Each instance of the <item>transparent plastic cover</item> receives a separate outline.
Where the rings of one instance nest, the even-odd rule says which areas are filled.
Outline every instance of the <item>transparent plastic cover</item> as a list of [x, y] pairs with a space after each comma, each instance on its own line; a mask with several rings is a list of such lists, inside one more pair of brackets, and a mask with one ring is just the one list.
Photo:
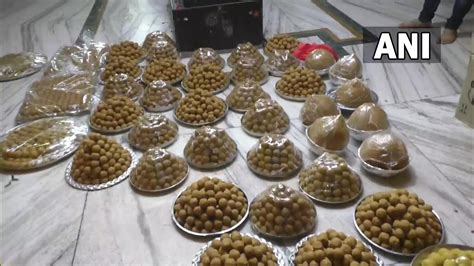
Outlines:
[[248, 42], [246, 43], [242, 43], [237, 46], [232, 52], [227, 60], [229, 65], [232, 67], [243, 57], [249, 57], [254, 59], [257, 65], [262, 65], [264, 61], [264, 57], [263, 56], [254, 45]]
[[357, 78], [348, 81], [343, 84], [336, 90], [335, 95], [335, 101], [347, 107], [356, 108], [361, 105], [365, 103], [369, 103], [373, 102], [370, 88], [361, 80]]
[[331, 67], [331, 73], [336, 76], [342, 78], [347, 79], [351, 79], [358, 78], [362, 76], [362, 64], [358, 57], [354, 54], [350, 54], [342, 57]]
[[275, 72], [282, 74], [289, 69], [293, 67], [296, 67], [300, 65], [300, 61], [295, 57], [288, 51], [276, 51], [268, 57], [267, 65], [270, 71]]
[[305, 62], [305, 67], [318, 71], [327, 69], [337, 62], [335, 58], [334, 58], [333, 54], [326, 49], [315, 49], [306, 57]]
[[366, 139], [360, 146], [360, 155], [363, 160], [370, 165], [387, 170], [395, 170], [404, 168], [409, 162], [409, 156], [404, 142], [399, 138], [390, 133], [382, 133], [380, 134], [376, 134]]
[[338, 108], [336, 103], [333, 101], [331, 97], [324, 95], [309, 95], [306, 99], [304, 104], [300, 112], [300, 118], [305, 126], [309, 126], [320, 117], [338, 115], [340, 112]]
[[277, 102], [270, 99], [258, 99], [255, 103], [242, 117], [242, 124], [245, 129], [250, 132], [256, 135], [262, 135], [268, 133], [276, 133], [280, 134], [286, 132], [289, 127], [289, 118], [283, 109]]
[[347, 121], [347, 125], [351, 128], [359, 130], [371, 131], [384, 130], [389, 127], [389, 123], [387, 115], [383, 109], [379, 106], [373, 103], [364, 103], [357, 108], [351, 115]]
[[158, 147], [165, 147], [172, 143], [177, 138], [178, 132], [178, 126], [172, 121], [167, 118], [163, 115], [149, 114], [145, 114], [144, 116], [140, 117], [137, 123], [131, 130], [129, 133], [128, 138], [131, 145], [141, 150], [147, 150], [151, 148]]
[[276, 85], [276, 90], [281, 94], [291, 98], [300, 99], [306, 99], [306, 97], [315, 94], [325, 94], [326, 90], [326, 86], [324, 82], [321, 78], [316, 72], [304, 67], [294, 67], [296, 68], [291, 68], [286, 71]]
[[143, 94], [143, 85], [137, 82], [134, 78], [130, 77], [126, 74], [117, 74], [107, 79], [103, 87], [102, 96], [103, 99], [107, 99], [116, 96], [124, 96], [128, 97], [132, 99], [136, 99]]
[[115, 96], [109, 99], [99, 102], [89, 119], [90, 126], [94, 129], [106, 133], [124, 130], [133, 126], [144, 113], [144, 109], [129, 98], [124, 96]]
[[165, 111], [173, 108], [181, 98], [182, 94], [177, 88], [170, 85], [163, 81], [159, 80], [151, 83], [146, 87], [145, 92], [141, 100], [141, 104], [149, 111]]
[[344, 149], [348, 144], [350, 135], [344, 119], [341, 114], [336, 116], [328, 116], [322, 117], [316, 120], [308, 129], [308, 137], [316, 144], [328, 150], [335, 151], [339, 151]]
[[217, 66], [221, 69], [225, 68], [224, 67], [225, 62], [224, 60], [214, 49], [210, 48], [198, 48], [198, 49], [194, 51], [188, 63], [188, 68], [191, 69], [195, 67], [195, 66], [199, 66], [205, 64], [211, 64]]
[[316, 223], [316, 209], [311, 200], [302, 193], [282, 184], [277, 184], [270, 187], [258, 195], [253, 201], [250, 207], [250, 218], [253, 226], [258, 232], [275, 237], [294, 237], [306, 234], [312, 231]]
[[234, 65], [234, 69], [232, 75], [233, 81], [237, 83], [241, 83], [249, 79], [259, 83], [262, 83], [266, 81], [268, 77], [268, 73], [266, 69], [254, 58], [246, 56], [242, 56], [238, 61], [236, 65]]
[[227, 97], [227, 102], [231, 108], [235, 110], [242, 111], [246, 111], [250, 109], [254, 105], [257, 100], [262, 99], [271, 99], [270, 95], [265, 92], [257, 83], [251, 80], [247, 80], [235, 86], [234, 88]]

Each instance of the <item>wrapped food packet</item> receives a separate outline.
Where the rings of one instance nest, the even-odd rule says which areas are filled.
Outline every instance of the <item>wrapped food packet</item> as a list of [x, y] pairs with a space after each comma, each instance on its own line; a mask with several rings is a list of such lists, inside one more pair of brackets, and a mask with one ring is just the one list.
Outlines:
[[296, 237], [310, 233], [314, 228], [316, 224], [316, 209], [311, 200], [302, 193], [294, 190], [282, 184], [277, 184], [270, 187], [258, 195], [253, 201], [250, 206], [250, 219], [252, 223], [252, 228], [259, 233], [272, 237], [285, 238], [289, 238]]
[[319, 118], [327, 116], [337, 115], [341, 113], [336, 104], [331, 97], [324, 95], [309, 95], [306, 99], [304, 104], [300, 112], [300, 119], [305, 126], [310, 126], [313, 122]]
[[232, 110], [239, 112], [245, 112], [250, 109], [254, 105], [257, 100], [262, 99], [271, 99], [270, 95], [265, 92], [255, 81], [251, 80], [246, 80], [241, 83], [236, 85], [226, 99], [227, 103]]
[[351, 169], [343, 158], [335, 154], [328, 153], [324, 153], [319, 157], [308, 167], [302, 170], [299, 174], [299, 185], [302, 190], [314, 199], [320, 201], [328, 203], [343, 203], [355, 199], [362, 191], [362, 184], [359, 176]]
[[291, 36], [288, 34], [277, 34], [275, 35], [269, 39], [265, 46], [264, 50], [265, 54], [270, 55], [271, 55], [276, 51], [289, 51], [291, 54], [297, 48], [300, 43], [296, 38]]
[[258, 65], [262, 65], [264, 61], [264, 57], [263, 56], [254, 45], [249, 42], [245, 42], [247, 43], [242, 43], [237, 45], [237, 46], [232, 52], [229, 57], [228, 56], [227, 62], [230, 67], [234, 67], [237, 62], [243, 57], [248, 57], [253, 58]]
[[326, 86], [320, 75], [313, 71], [307, 68], [303, 67], [296, 67], [288, 69], [283, 75], [281, 79], [276, 83], [275, 88], [275, 92], [281, 97], [289, 100], [300, 101], [305, 101], [308, 96], [315, 94], [321, 95], [325, 94], [326, 90]]
[[361, 105], [365, 103], [369, 103], [373, 102], [371, 91], [365, 83], [361, 80], [357, 78], [348, 81], [343, 84], [336, 90], [335, 95], [335, 101], [347, 107], [356, 108]]
[[143, 48], [148, 52], [154, 47], [157, 42], [164, 41], [171, 44], [171, 45], [176, 46], [175, 42], [169, 35], [164, 32], [160, 31], [155, 31], [148, 34], [147, 35], [142, 45]]
[[283, 109], [277, 102], [270, 99], [258, 99], [255, 103], [242, 117], [242, 125], [244, 130], [248, 133], [253, 136], [262, 136], [268, 133], [274, 133], [281, 134], [285, 132], [289, 129], [289, 117]]
[[177, 88], [170, 85], [160, 80], [151, 83], [146, 87], [145, 92], [140, 102], [142, 106], [144, 106], [147, 111], [157, 112], [161, 112], [173, 109], [181, 98], [182, 94]]
[[322, 117], [316, 120], [307, 130], [307, 135], [310, 141], [319, 146], [327, 150], [332, 151], [340, 151], [344, 149], [347, 145], [349, 141], [349, 132], [344, 119], [341, 114], [336, 116], [328, 116]]
[[191, 58], [188, 63], [188, 69], [192, 70], [195, 66], [199, 66], [205, 64], [211, 64], [217, 66], [221, 69], [225, 68], [224, 67], [225, 61], [214, 49], [210, 48], [199, 48], [193, 52]]
[[46, 77], [33, 83], [26, 94], [22, 105], [16, 118], [16, 123], [21, 123], [41, 118], [66, 115], [76, 115], [90, 110], [90, 106], [92, 102], [94, 93], [93, 78], [90, 73], [84, 72], [74, 74], [59, 74], [54, 76]]
[[183, 80], [186, 74], [186, 69], [185, 65], [174, 59], [164, 58], [166, 59], [156, 59], [148, 62], [148, 64], [145, 68], [144, 72], [142, 76], [142, 81], [147, 84], [148, 84], [154, 81], [161, 80], [170, 84], [173, 84]]
[[105, 62], [105, 54], [109, 51], [109, 47], [107, 44], [98, 42], [91, 42], [87, 44], [61, 47], [55, 54], [50, 61], [44, 73], [45, 76], [48, 76], [60, 74], [68, 74], [80, 72], [90, 72], [95, 76], [98, 74], [99, 70]]
[[0, 57], [0, 81], [8, 81], [21, 78], [35, 73], [41, 69], [46, 64], [47, 60], [47, 56], [42, 54], [27, 52], [20, 53], [16, 53], [8, 54]]
[[139, 119], [144, 113], [144, 109], [128, 97], [122, 96], [115, 96], [99, 103], [89, 118], [89, 124], [91, 128], [97, 131], [108, 134], [109, 133], [119, 133], [128, 130], [137, 123]]
[[166, 150], [159, 148], [155, 148], [146, 151], [140, 159], [136, 167], [131, 171], [130, 182], [132, 186], [141, 191], [150, 192], [158, 192], [173, 188], [181, 183], [188, 176], [188, 166], [185, 160]]
[[350, 54], [342, 57], [331, 67], [329, 71], [330, 75], [334, 76], [343, 80], [348, 80], [356, 78], [360, 78], [362, 75], [362, 64], [358, 57], [354, 54]]
[[409, 162], [409, 156], [404, 142], [399, 138], [390, 133], [383, 133], [379, 134], [376, 134], [368, 138], [361, 144], [359, 154], [363, 161], [372, 166], [387, 170], [396, 170], [401, 169], [407, 166]]
[[286, 178], [295, 175], [303, 165], [302, 154], [300, 150], [287, 138], [283, 135], [273, 134], [262, 136], [254, 147], [247, 153], [247, 164], [252, 171], [259, 175], [270, 178]]
[[148, 53], [147, 58], [149, 60], [159, 60], [164, 59], [177, 60], [179, 59], [179, 55], [177, 50], [173, 43], [169, 42], [169, 41], [165, 39], [163, 40], [159, 40], [155, 42], [147, 49]]
[[69, 155], [77, 148], [82, 139], [86, 137], [88, 129], [86, 124], [70, 118], [61, 117], [59, 118], [46, 118], [23, 124], [10, 130], [0, 138], [0, 169], [7, 170], [27, 170], [48, 165]]
[[379, 106], [373, 103], [364, 103], [357, 108], [351, 115], [347, 121], [347, 125], [352, 129], [368, 131], [375, 131], [384, 130], [388, 129], [389, 125], [389, 121], [388, 120], [387, 115], [383, 109]]
[[163, 115], [149, 114], [145, 114], [144, 116], [140, 117], [137, 123], [130, 131], [128, 135], [128, 140], [131, 145], [132, 146], [140, 150], [145, 151], [151, 148], [159, 147], [160, 148], [164, 148], [170, 145], [177, 139], [178, 135], [178, 127], [175, 122], [171, 121]]
[[254, 58], [246, 56], [242, 56], [234, 67], [232, 74], [232, 79], [234, 83], [238, 84], [243, 82], [248, 79], [252, 80], [260, 84], [265, 83], [268, 79], [268, 71]]
[[269, 57], [266, 63], [266, 65], [271, 75], [278, 76], [282, 76], [284, 72], [294, 67], [296, 67], [300, 66], [300, 61], [295, 57], [288, 51], [278, 51], [278, 50], [273, 52]]
[[116, 57], [112, 57], [108, 59], [104, 69], [100, 77], [101, 81], [104, 82], [109, 78], [118, 74], [126, 74], [131, 77], [137, 79], [141, 75], [142, 71], [138, 64], [137, 60], [129, 58], [122, 56], [118, 56]]
[[196, 129], [192, 136], [184, 148], [184, 156], [189, 164], [194, 167], [208, 169], [218, 168], [231, 163], [235, 158], [237, 154], [237, 146], [235, 142], [223, 129], [207, 126], [203, 126], [203, 127]]
[[116, 74], [111, 77], [105, 82], [104, 87], [102, 93], [102, 99], [108, 99], [114, 96], [118, 96], [120, 95], [128, 97], [134, 100], [138, 99], [143, 92], [143, 86], [131, 77], [126, 74]]
[[[207, 125], [215, 123], [221, 119], [226, 115], [228, 107], [224, 100], [206, 91], [198, 89], [189, 92], [179, 101], [175, 110], [175, 116], [178, 122], [191, 126]], [[204, 105], [207, 108], [203, 108]]]
[[326, 72], [327, 74], [327, 71], [330, 67], [336, 63], [336, 60], [331, 52], [326, 49], [322, 48], [313, 50], [307, 57], [306, 57], [304, 65], [308, 68], [314, 70], [318, 72]]
[[228, 74], [223, 71], [220, 67], [213, 64], [207, 64], [196, 65], [191, 69], [189, 73], [182, 82], [183, 88], [186, 91], [200, 90], [204, 90], [214, 94], [221, 92], [226, 89], [229, 84], [230, 79]]

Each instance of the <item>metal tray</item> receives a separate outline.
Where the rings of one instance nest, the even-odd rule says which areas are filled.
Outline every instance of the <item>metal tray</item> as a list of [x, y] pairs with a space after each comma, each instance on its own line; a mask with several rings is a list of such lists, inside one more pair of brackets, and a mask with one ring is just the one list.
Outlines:
[[181, 230], [191, 235], [202, 237], [217, 236], [234, 230], [244, 223], [248, 217], [249, 213], [250, 204], [248, 195], [238, 186], [234, 184], [233, 185], [235, 186], [243, 193], [247, 201], [247, 209], [242, 219], [233, 226], [227, 229], [216, 232], [210, 233], [201, 233], [192, 231], [188, 229], [187, 229], [178, 222], [174, 214], [174, 206], [176, 205], [176, 201], [187, 188], [184, 189], [178, 194], [171, 207], [171, 213], [172, 219], [175, 225]]
[[106, 130], [100, 129], [92, 125], [92, 124], [90, 121], [90, 119], [88, 119], [88, 126], [93, 130], [99, 133], [106, 134], [118, 134], [123, 133], [131, 129], [134, 125], [134, 124], [131, 125], [124, 128], [123, 128], [116, 130]]
[[300, 177], [298, 177], [298, 186], [300, 190], [303, 193], [308, 197], [314, 201], [317, 202], [334, 205], [347, 203], [350, 202], [361, 196], [363, 192], [363, 188], [362, 181], [359, 174], [350, 166], [347, 167], [351, 170], [351, 172], [354, 174], [358, 177], [361, 184], [361, 188], [359, 192], [353, 197], [347, 200], [339, 201], [328, 201], [317, 198], [311, 195], [302, 188], [300, 184]]
[[[285, 266], [286, 264], [286, 260], [285, 256], [281, 250], [279, 248], [275, 247], [269, 242], [264, 239], [252, 234], [244, 233], [240, 235], [247, 236], [248, 236], [256, 239], [262, 243], [263, 244], [264, 244], [272, 250], [274, 254], [277, 259], [278, 266]], [[209, 241], [206, 245], [201, 248], [195, 255], [191, 263], [192, 266], [199, 266], [200, 264], [200, 258], [204, 253], [211, 245], [213, 241]]]
[[[27, 68], [20, 72], [16, 72], [18, 71], [14, 69], [11, 69], [13, 73], [7, 73], [4, 75], [0, 73], [0, 82], [10, 81], [23, 78], [24, 77], [31, 75], [41, 70], [47, 62], [47, 56], [42, 54], [35, 53], [31, 53], [27, 52], [28, 53], [21, 53], [6, 55], [7, 56], [25, 56], [29, 58], [30, 64]], [[0, 71], [4, 66], [5, 65], [0, 65]], [[13, 68], [15, 67], [14, 65]]]
[[[326, 95], [332, 98], [336, 103], [340, 110], [345, 111], [352, 112], [356, 110], [357, 108], [358, 107], [352, 108], [354, 107], [348, 107], [341, 104], [336, 101], [335, 92], [336, 94], [337, 88], [336, 90], [332, 90], [327, 92]], [[373, 101], [373, 103], [377, 104], [379, 100], [379, 98], [377, 94], [372, 90], [370, 90], [371, 94], [371, 97]]]
[[27, 165], [23, 166], [20, 168], [14, 166], [10, 166], [6, 163], [0, 166], [0, 169], [4, 170], [13, 171], [26, 171], [40, 168], [44, 167], [49, 166], [69, 156], [76, 151], [79, 146], [81, 141], [88, 133], [88, 129], [86, 124], [66, 117], [55, 117], [51, 118], [45, 118], [22, 124], [15, 127], [9, 130], [4, 134], [0, 138], [2, 140], [6, 137], [12, 132], [25, 127], [33, 124], [40, 123], [46, 120], [70, 120], [74, 122], [75, 134], [75, 140], [69, 140], [69, 144], [61, 149], [56, 149], [51, 153], [46, 154], [37, 158]]
[[[228, 87], [230, 83], [230, 80], [229, 73], [226, 73], [226, 81], [224, 85], [222, 87], [217, 89], [217, 90], [210, 92], [212, 94], [217, 94], [222, 92], [226, 90]], [[181, 84], [182, 89], [186, 92], [190, 92], [190, 91], [185, 84], [187, 77], [183, 79], [180, 84]]]
[[[162, 189], [156, 190], [152, 190], [142, 189], [135, 185], [132, 181], [132, 177], [129, 178], [129, 182], [132, 187], [136, 190], [141, 192], [150, 193], [156, 193], [165, 192], [171, 190], [185, 182], [187, 178], [189, 175], [190, 170], [188, 165], [186, 165], [187, 169], [187, 171], [185, 175], [180, 181], [173, 185], [169, 187]], [[133, 173], [133, 168], [132, 171]]]
[[[198, 127], [206, 125], [211, 125], [216, 123], [220, 121], [227, 115], [229, 107], [228, 106], [225, 100], [219, 98], [224, 104], [225, 111], [224, 112], [222, 116], [218, 117], [215, 121], [209, 122], [199, 123], [195, 124], [186, 122], [179, 119], [176, 115], [176, 108], [174, 109], [173, 116], [176, 121], [182, 125], [189, 127]], [[178, 103], [179, 105], [179, 102]]]
[[421, 263], [423, 259], [424, 259], [432, 252], [436, 249], [444, 248], [453, 249], [457, 248], [461, 250], [470, 250], [474, 251], [474, 247], [464, 246], [466, 245], [450, 244], [439, 244], [441, 245], [436, 245], [428, 247], [419, 252], [414, 258], [411, 263], [411, 266], [419, 266], [423, 265]]
[[[373, 196], [371, 195], [368, 196], [363, 198], [358, 201], [354, 209], [353, 216], [353, 222], [356, 229], [359, 234], [366, 242], [380, 250], [392, 255], [407, 257], [413, 257], [417, 255], [417, 253], [403, 253], [395, 251], [385, 248], [380, 245], [379, 245], [374, 242], [364, 234], [357, 224], [355, 214], [356, 216], [356, 208], [360, 205], [363, 200], [367, 198]], [[445, 228], [443, 223], [438, 214], [433, 210], [432, 212], [436, 218], [437, 218], [440, 223], [441, 227], [441, 237], [439, 242], [437, 243], [439, 244], [443, 242], [445, 237]]]
[[[300, 240], [296, 245], [291, 251], [291, 253], [289, 257], [289, 264], [290, 266], [294, 266], [294, 260], [295, 260], [298, 249], [302, 247], [304, 243], [314, 236], [316, 236], [319, 234], [311, 234]], [[372, 254], [374, 254], [376, 261], [377, 265], [380, 266], [384, 265], [384, 264], [380, 257], [374, 252], [372, 248], [363, 242], [361, 241], [364, 246], [369, 249]]]
[[73, 160], [67, 166], [65, 176], [67, 183], [74, 188], [81, 190], [92, 191], [104, 189], [115, 185], [121, 182], [127, 178], [131, 172], [132, 169], [137, 165], [138, 159], [135, 153], [131, 150], [129, 148], [123, 147], [131, 156], [131, 162], [128, 168], [123, 174], [116, 178], [105, 183], [92, 185], [79, 183], [75, 181], [71, 174]]

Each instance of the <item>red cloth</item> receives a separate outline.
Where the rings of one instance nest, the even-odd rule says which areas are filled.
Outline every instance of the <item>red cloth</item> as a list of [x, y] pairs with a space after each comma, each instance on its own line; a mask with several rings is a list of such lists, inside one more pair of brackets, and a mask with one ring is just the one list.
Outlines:
[[332, 54], [337, 61], [339, 58], [336, 51], [330, 46], [325, 44], [318, 44], [300, 43], [297, 48], [293, 53], [294, 56], [303, 61], [304, 61], [309, 54], [316, 49], [325, 49], [329, 51]]

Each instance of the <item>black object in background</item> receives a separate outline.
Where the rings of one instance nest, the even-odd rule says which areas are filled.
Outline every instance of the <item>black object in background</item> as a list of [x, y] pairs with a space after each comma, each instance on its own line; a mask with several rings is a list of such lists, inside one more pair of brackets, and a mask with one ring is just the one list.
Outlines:
[[248, 0], [244, 1], [228, 0], [171, 0], [172, 14], [174, 26], [176, 43], [179, 51], [192, 51], [200, 47], [210, 47], [216, 49], [234, 49], [239, 43], [250, 42], [255, 45], [260, 45], [263, 40], [262, 5], [262, 0]]

